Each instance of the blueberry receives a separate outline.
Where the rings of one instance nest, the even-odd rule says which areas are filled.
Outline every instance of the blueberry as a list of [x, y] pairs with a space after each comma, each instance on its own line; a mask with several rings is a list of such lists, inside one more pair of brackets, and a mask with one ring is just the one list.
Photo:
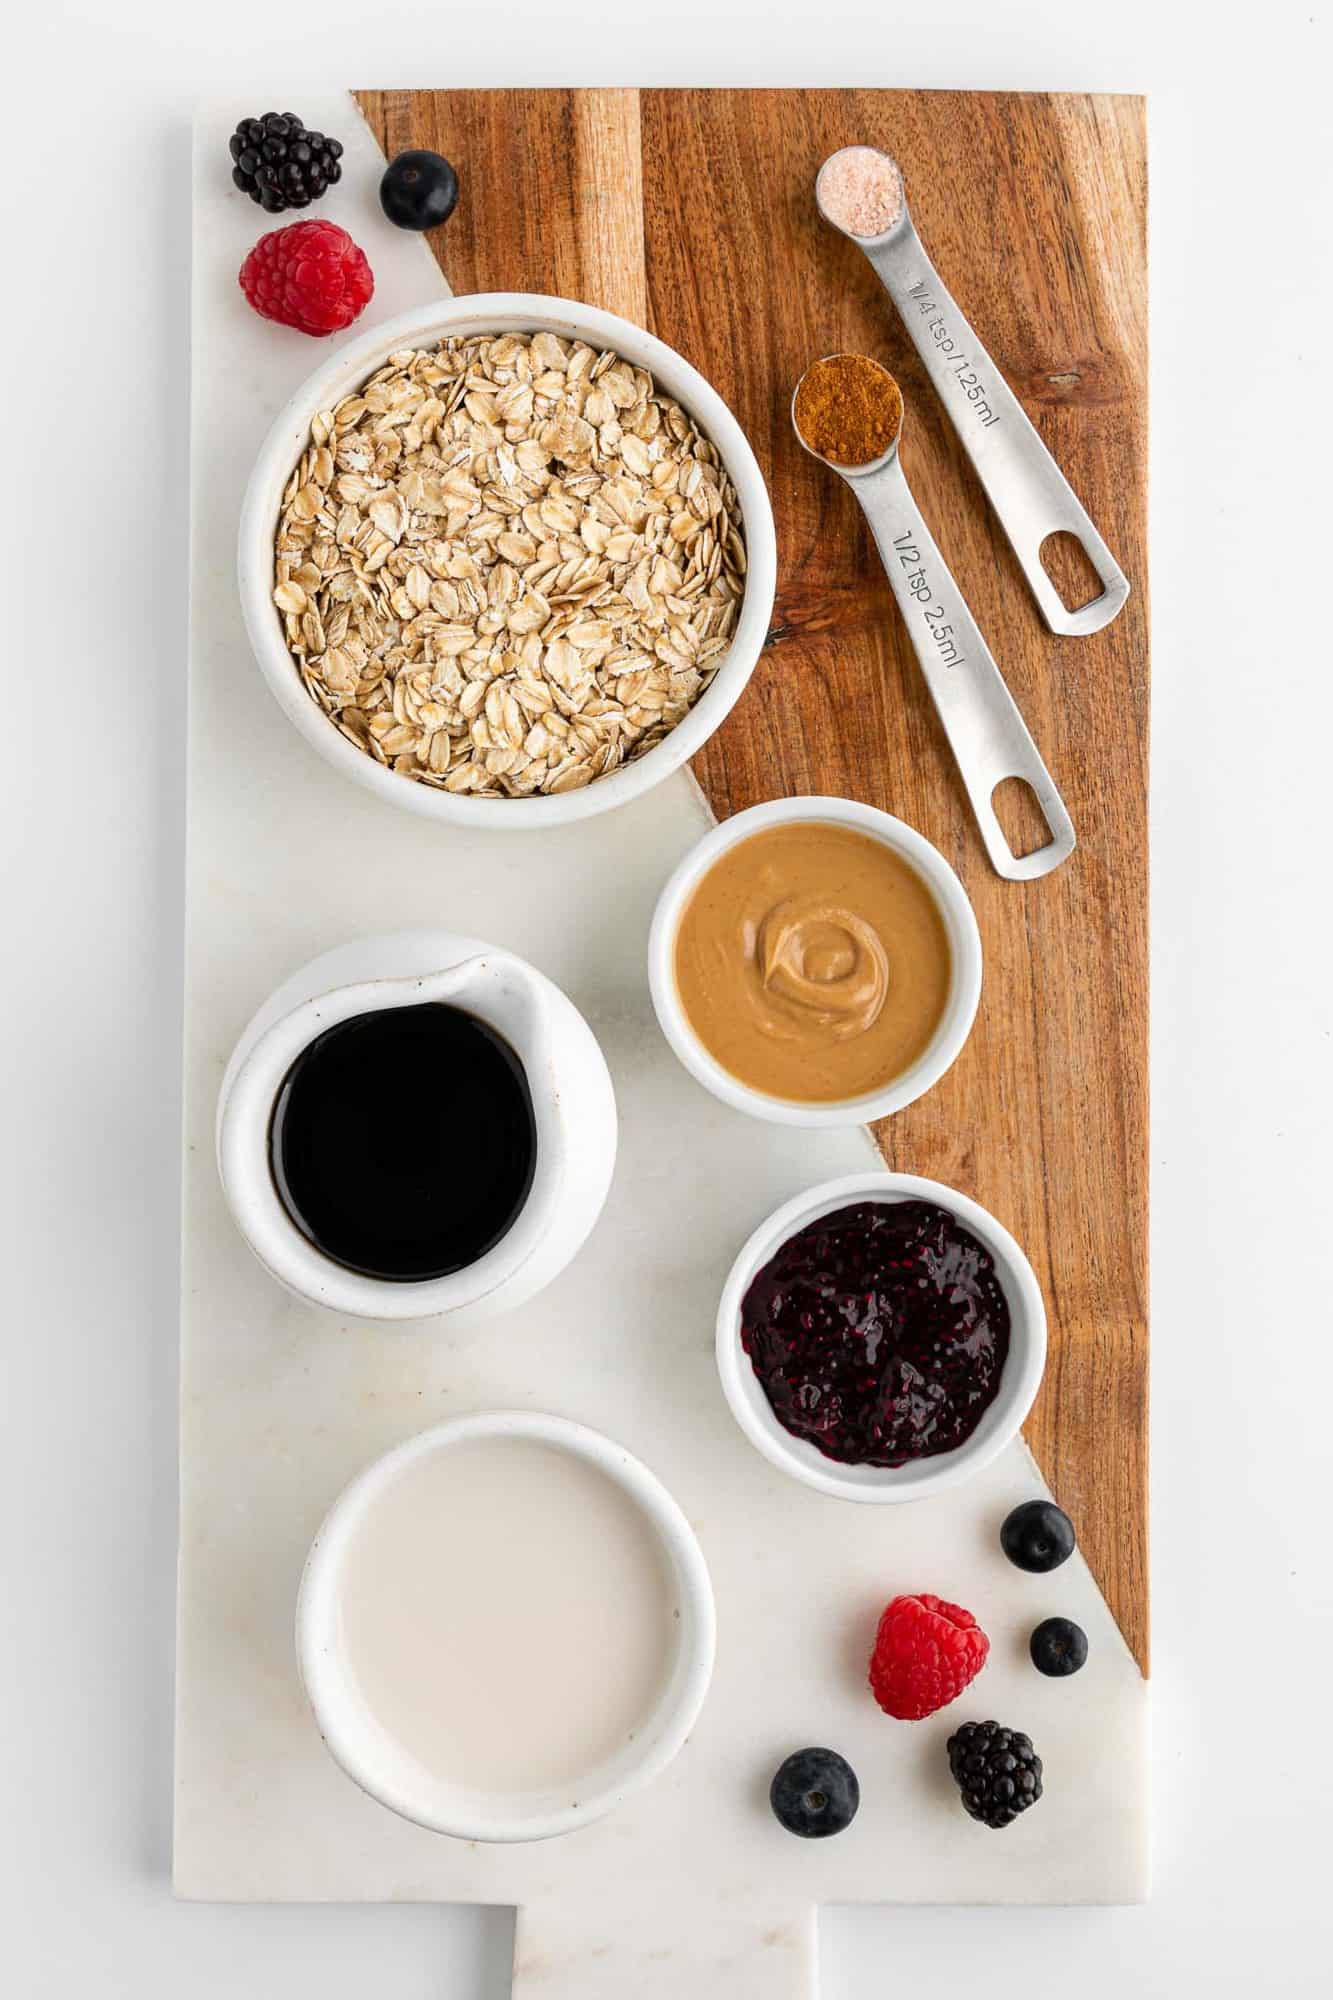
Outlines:
[[1044, 1676], [1063, 1677], [1077, 1672], [1085, 1664], [1088, 1654], [1088, 1641], [1085, 1633], [1076, 1623], [1061, 1617], [1051, 1617], [1039, 1624], [1031, 1634], [1030, 1651], [1033, 1664]]
[[380, 199], [386, 218], [399, 227], [415, 230], [428, 230], [445, 222], [452, 213], [457, 202], [459, 190], [458, 178], [452, 165], [440, 155], [426, 150], [413, 149], [399, 154], [386, 169], [380, 184]]
[[827, 1749], [814, 1747], [796, 1752], [784, 1761], [774, 1776], [770, 1790], [770, 1804], [780, 1823], [790, 1832], [805, 1838], [821, 1838], [839, 1833], [849, 1825], [856, 1814], [860, 1800], [859, 1783], [851, 1767], [840, 1755]]
[[1004, 1554], [1019, 1568], [1034, 1573], [1045, 1573], [1055, 1569], [1069, 1558], [1076, 1545], [1073, 1527], [1067, 1515], [1050, 1500], [1034, 1500], [1022, 1504], [1011, 1511], [1001, 1527], [1000, 1540]]

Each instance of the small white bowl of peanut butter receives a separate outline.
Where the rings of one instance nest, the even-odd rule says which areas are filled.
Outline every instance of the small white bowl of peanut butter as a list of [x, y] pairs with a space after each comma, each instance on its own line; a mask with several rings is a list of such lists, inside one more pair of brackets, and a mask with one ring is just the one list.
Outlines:
[[658, 898], [649, 944], [650, 988], [661, 1029], [685, 1068], [722, 1102], [755, 1116], [792, 1125], [827, 1127], [874, 1121], [900, 1110], [930, 1089], [957, 1059], [971, 1030], [980, 996], [982, 956], [976, 917], [958, 878], [938, 850], [903, 821], [858, 801], [812, 796], [774, 801], [743, 811], [710, 831], [685, 857]]

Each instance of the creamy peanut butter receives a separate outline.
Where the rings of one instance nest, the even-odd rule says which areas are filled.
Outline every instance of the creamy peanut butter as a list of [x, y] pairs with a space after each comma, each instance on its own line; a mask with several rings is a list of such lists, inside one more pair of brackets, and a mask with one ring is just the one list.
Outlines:
[[947, 1003], [952, 975], [951, 952], [941, 912], [926, 882], [905, 859], [875, 838], [831, 822], [810, 821], [770, 827], [728, 848], [701, 879], [681, 914], [673, 958], [678, 996], [693, 1031], [717, 1062], [743, 1083], [770, 1096], [810, 1103], [839, 1101], [882, 1088], [911, 1067], [934, 1037]]

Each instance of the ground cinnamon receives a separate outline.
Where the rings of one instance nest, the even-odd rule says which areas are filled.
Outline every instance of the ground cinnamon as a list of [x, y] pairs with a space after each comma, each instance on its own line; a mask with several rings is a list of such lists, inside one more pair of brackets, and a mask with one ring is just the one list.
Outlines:
[[901, 425], [902, 397], [894, 378], [878, 363], [863, 354], [839, 354], [818, 361], [806, 372], [797, 391], [794, 414], [799, 435], [812, 451], [838, 465], [863, 466], [882, 456], [896, 440]]

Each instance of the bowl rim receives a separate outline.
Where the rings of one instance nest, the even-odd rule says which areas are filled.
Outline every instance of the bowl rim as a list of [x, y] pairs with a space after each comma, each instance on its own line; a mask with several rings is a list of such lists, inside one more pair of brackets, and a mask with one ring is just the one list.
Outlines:
[[[307, 378], [276, 417], [258, 452], [242, 504], [237, 537], [237, 579], [243, 617], [252, 650], [271, 693], [302, 737], [333, 767], [390, 803], [438, 822], [517, 831], [567, 824], [613, 809], [647, 792], [690, 759], [718, 728], [747, 686], [767, 637], [777, 580], [776, 530], [767, 486], [751, 445], [724, 399], [688, 360], [644, 329], [603, 309], [544, 294], [494, 292], [450, 297], [385, 320], [342, 346]], [[665, 739], [642, 756], [575, 792], [521, 799], [480, 799], [410, 782], [349, 743], [305, 689], [283, 636], [272, 598], [273, 540], [283, 489], [307, 441], [312, 417], [352, 390], [397, 349], [450, 334], [544, 330], [620, 351], [683, 403], [715, 446], [738, 494], [746, 545], [746, 585], [732, 642], [707, 690]]]
[[[941, 851], [907, 823], [878, 808], [855, 800], [814, 794], [769, 801], [743, 810], [708, 830], [685, 855], [660, 891], [650, 928], [648, 959], [650, 993], [659, 1024], [677, 1057], [697, 1081], [728, 1106], [772, 1122], [814, 1129], [868, 1123], [899, 1111], [933, 1088], [961, 1054], [973, 1027], [981, 994], [983, 955], [977, 918], [963, 885]], [[906, 860], [926, 882], [944, 919], [954, 963], [949, 998], [934, 1037], [914, 1064], [883, 1087], [850, 1099], [808, 1103], [772, 1097], [729, 1073], [704, 1046], [687, 1019], [676, 989], [673, 943], [684, 905], [700, 880], [723, 852], [754, 834], [776, 825], [822, 821], [845, 826], [873, 837]]]
[[[711, 1682], [716, 1646], [716, 1610], [709, 1570], [692, 1526], [666, 1486], [641, 1460], [606, 1435], [573, 1420], [537, 1412], [501, 1409], [461, 1415], [417, 1433], [371, 1461], [342, 1488], [312, 1540], [298, 1590], [295, 1623], [297, 1664], [306, 1698], [327, 1749], [344, 1773], [371, 1797], [411, 1822], [456, 1838], [493, 1843], [527, 1842], [552, 1838], [592, 1822], [653, 1781], [677, 1755], [694, 1727]], [[358, 1728], [355, 1718], [359, 1701], [333, 1644], [341, 1563], [360, 1524], [381, 1494], [410, 1467], [431, 1454], [477, 1438], [531, 1439], [571, 1453], [603, 1472], [640, 1507], [670, 1559], [680, 1588], [681, 1634], [676, 1667], [641, 1730], [641, 1753], [612, 1780], [568, 1803], [569, 1785], [549, 1789], [562, 1803], [522, 1809], [511, 1794], [496, 1794], [494, 1808], [484, 1807], [484, 1792], [440, 1785], [438, 1809], [406, 1793], [376, 1765], [373, 1729]]]
[[[720, 1296], [716, 1327], [716, 1359], [724, 1396], [741, 1430], [763, 1456], [786, 1474], [826, 1495], [862, 1503], [903, 1503], [956, 1487], [992, 1462], [1017, 1437], [1034, 1401], [1043, 1376], [1047, 1351], [1047, 1320], [1042, 1292], [1027, 1256], [1008, 1230], [985, 1208], [953, 1187], [918, 1176], [873, 1169], [820, 1183], [780, 1205], [754, 1230], [734, 1261]], [[1011, 1343], [997, 1394], [971, 1437], [955, 1450], [899, 1468], [843, 1465], [787, 1432], [775, 1416], [740, 1342], [741, 1304], [752, 1278], [786, 1240], [807, 1223], [858, 1200], [900, 1201], [926, 1199], [948, 1209], [991, 1250], [1011, 1312]]]

